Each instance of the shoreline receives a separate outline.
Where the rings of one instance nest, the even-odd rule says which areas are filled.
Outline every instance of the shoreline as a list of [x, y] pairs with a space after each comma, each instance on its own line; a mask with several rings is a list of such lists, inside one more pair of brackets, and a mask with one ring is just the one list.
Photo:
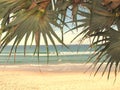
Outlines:
[[[86, 63], [88, 64], [84, 63], [66, 63], [62, 64], [1, 64], [0, 66], [0, 70], [5, 70], [3, 69], [8, 70], [14, 69], [13, 70], [15, 69], [16, 71], [16, 69], [21, 70], [29, 70], [33, 68], [34, 69], [38, 69], [36, 68], [43, 70], [41, 71], [45, 71], [48, 72], [46, 71], [51, 72], [49, 71], [54, 72], [55, 70], [55, 72], [59, 71], [57, 72], [71, 72], [69, 71], [73, 72], [76, 71], [74, 72], [79, 71], [80, 71], [80, 72], [88, 70], [88, 72], [90, 72], [96, 70], [97, 68], [101, 63], [97, 63], [99, 64], [94, 68], [93, 66], [91, 68], [91, 65], [93, 65], [92, 63]], [[106, 65], [106, 63], [104, 63], [100, 69], [99, 71], [101, 71], [99, 72], [103, 71]], [[114, 71], [114, 66], [115, 68], [114, 64], [111, 70], [111, 72]], [[107, 68], [106, 72], [108, 70]]]
[[19, 64], [9, 65], [11, 64], [5, 65], [0, 65], [0, 70], [18, 70], [29, 71], [33, 71], [31, 70], [35, 71], [33, 70], [39, 71], [40, 70], [44, 72], [74, 72], [78, 71], [81, 72], [88, 68], [88, 66], [89, 66], [91, 65], [79, 64], [75, 64], [68, 63], [64, 64], [43, 64], [45, 65], [39, 64], [40, 65], [36, 64]]

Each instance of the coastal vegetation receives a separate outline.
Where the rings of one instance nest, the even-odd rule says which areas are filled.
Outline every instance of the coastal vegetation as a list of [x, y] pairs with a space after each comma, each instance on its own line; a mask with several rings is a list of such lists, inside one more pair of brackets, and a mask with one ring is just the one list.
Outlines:
[[[38, 53], [38, 57], [39, 57], [40, 45], [41, 37], [43, 37], [46, 47], [46, 51], [49, 58], [48, 38], [50, 40], [54, 47], [57, 55], [58, 55], [56, 44], [54, 40], [54, 38], [60, 43], [67, 48], [68, 48], [66, 44], [64, 42], [64, 33], [65, 33], [76, 30], [78, 31], [81, 30], [80, 32], [71, 42], [78, 38], [81, 34], [83, 36], [80, 42], [89, 38], [90, 38], [91, 42], [89, 46], [92, 48], [96, 47], [95, 49], [95, 53], [90, 57], [89, 62], [93, 58], [95, 57], [93, 64], [93, 67], [97, 67], [95, 74], [98, 72], [101, 67], [105, 62], [107, 63], [105, 68], [103, 72], [103, 75], [106, 70], [108, 67], [108, 79], [110, 74], [112, 66], [114, 66], [115, 76], [119, 70], [120, 55], [120, 0], [0, 0], [0, 18], [1, 22], [0, 33], [0, 38], [2, 34], [6, 34], [0, 39], [0, 53], [13, 39], [14, 41], [10, 52], [10, 56], [12, 52], [16, 53], [17, 52], [17, 48], [22, 39], [25, 38], [24, 45], [24, 54], [26, 54], [26, 48], [28, 40], [28, 39], [32, 33], [31, 44], [32, 45], [34, 38], [36, 43], [36, 48], [34, 53]], [[54, 29], [55, 28], [61, 32], [61, 36], [57, 35]], [[101, 65], [100, 63], [98, 67], [97, 65], [101, 60]], [[83, 29], [78, 29], [81, 28]]]

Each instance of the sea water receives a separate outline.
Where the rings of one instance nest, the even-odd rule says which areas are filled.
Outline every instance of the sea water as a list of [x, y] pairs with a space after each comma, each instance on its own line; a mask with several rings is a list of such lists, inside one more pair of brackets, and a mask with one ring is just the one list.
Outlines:
[[13, 51], [11, 54], [11, 57], [9, 54], [12, 46], [8, 46], [4, 48], [4, 49], [0, 55], [0, 64], [39, 64], [37, 63], [42, 64], [53, 64], [70, 63], [82, 63], [87, 62], [89, 56], [91, 55], [94, 50], [89, 50], [89, 46], [87, 45], [68, 45], [68, 48], [65, 47], [61, 45], [58, 45], [56, 46], [58, 51], [58, 57], [57, 55], [53, 45], [50, 45], [48, 46], [49, 50], [49, 58], [47, 55], [46, 47], [45, 45], [41, 45], [40, 48], [39, 57], [38, 59], [38, 54], [36, 54], [34, 55], [35, 46], [27, 46], [26, 49], [26, 55], [24, 55], [24, 46], [20, 45], [22, 46], [18, 46], [16, 54], [14, 52], [14, 48]]

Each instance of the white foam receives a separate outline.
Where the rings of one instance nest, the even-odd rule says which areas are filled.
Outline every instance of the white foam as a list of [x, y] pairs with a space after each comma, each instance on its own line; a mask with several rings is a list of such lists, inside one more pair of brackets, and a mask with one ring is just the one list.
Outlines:
[[[59, 52], [58, 55], [86, 55], [93, 54], [95, 52], [91, 51], [92, 52], [88, 51], [86, 52]], [[20, 56], [24, 56], [24, 53], [17, 53], [15, 54], [13, 53], [10, 55], [14, 56], [15, 55]], [[49, 56], [56, 56], [57, 55], [56, 52], [51, 52], [50, 51]], [[33, 53], [26, 53], [26, 56], [37, 56], [37, 54], [34, 55]], [[9, 56], [9, 54], [0, 54], [0, 56]], [[39, 54], [39, 56], [47, 56], [47, 52], [46, 54]]]

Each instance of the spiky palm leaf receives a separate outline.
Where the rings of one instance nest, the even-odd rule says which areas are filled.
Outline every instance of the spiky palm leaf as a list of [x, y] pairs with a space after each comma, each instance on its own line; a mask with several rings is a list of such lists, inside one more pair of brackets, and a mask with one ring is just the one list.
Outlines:
[[[91, 2], [82, 4], [83, 6], [88, 8], [88, 10], [87, 11], [81, 10], [79, 10], [78, 14], [85, 18], [81, 19], [80, 19], [76, 21], [80, 22], [78, 26], [70, 30], [73, 30], [80, 27], [84, 27], [84, 28], [81, 32], [81, 33], [76, 36], [73, 40], [80, 36], [82, 33], [83, 35], [82, 41], [83, 40], [85, 40], [87, 38], [92, 38], [92, 41], [90, 47], [93, 48], [95, 47], [93, 46], [98, 46], [95, 49], [96, 54], [95, 52], [90, 58], [90, 61], [94, 59], [93, 66], [93, 68], [97, 67], [98, 63], [101, 62], [101, 63], [98, 67], [95, 73], [96, 74], [103, 64], [105, 62], [107, 63], [105, 68], [103, 72], [103, 75], [108, 67], [109, 68], [108, 73], [108, 79], [110, 74], [111, 68], [115, 63], [115, 75], [116, 75], [119, 69], [118, 70], [120, 58], [119, 54], [120, 52], [119, 46], [120, 48], [120, 40], [119, 42], [120, 34], [119, 30], [120, 22], [120, 17], [115, 13], [118, 13], [119, 8], [116, 8], [117, 10], [113, 12], [109, 12], [109, 10], [101, 4], [102, 0], [94, 0]], [[112, 27], [115, 26], [116, 28]], [[95, 58], [96, 56], [96, 60]]]
[[[53, 28], [54, 27], [58, 27], [60, 29], [62, 28], [61, 25], [59, 25], [63, 22], [60, 21], [58, 15], [57, 17], [57, 12], [47, 9], [48, 3], [50, 3], [50, 0], [41, 0], [39, 3], [39, 4], [33, 1], [29, 0], [14, 0], [10, 1], [6, 0], [2, 0], [0, 3], [1, 8], [7, 11], [5, 12], [2, 10], [1, 11], [0, 15], [2, 20], [2, 29], [1, 27], [2, 32], [6, 32], [6, 35], [2, 38], [1, 45], [1, 51], [7, 46], [10, 41], [14, 39], [14, 42], [11, 49], [10, 53], [10, 55], [13, 50], [14, 47], [15, 49], [15, 54], [17, 50], [17, 48], [21, 40], [25, 37], [24, 48], [25, 48], [24, 52], [25, 52], [28, 39], [32, 33], [32, 37], [36, 39], [36, 47], [39, 56], [40, 42], [40, 38], [43, 37], [44, 39], [45, 45], [46, 43], [46, 49], [49, 57], [49, 51], [48, 42], [48, 38], [51, 41], [56, 51], [56, 52], [58, 56], [56, 45], [53, 38], [56, 38], [62, 45], [66, 46], [60, 38], [55, 32]], [[58, 22], [60, 22], [61, 23], [59, 24]]]

